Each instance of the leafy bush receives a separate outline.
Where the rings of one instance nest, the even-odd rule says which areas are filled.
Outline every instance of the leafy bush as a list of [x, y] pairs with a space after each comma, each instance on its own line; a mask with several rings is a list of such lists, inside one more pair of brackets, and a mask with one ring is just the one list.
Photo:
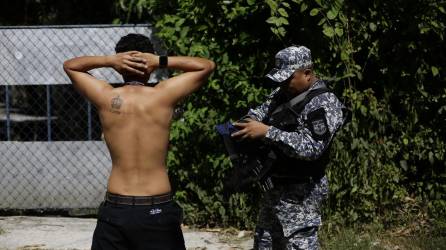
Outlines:
[[214, 126], [229, 119], [236, 119], [261, 102], [270, 90], [265, 87], [263, 75], [273, 66], [274, 55], [278, 50], [293, 44], [304, 44], [312, 50], [318, 76], [329, 81], [332, 88], [352, 110], [352, 121], [339, 133], [332, 149], [332, 162], [327, 171], [330, 183], [330, 196], [324, 213], [331, 218], [348, 223], [375, 221], [381, 220], [390, 225], [398, 223], [397, 216], [406, 213], [416, 215], [418, 211], [404, 210], [407, 200], [415, 200], [435, 218], [446, 218], [446, 160], [446, 107], [444, 30], [446, 13], [445, 1], [423, 0], [368, 1], [312, 0], [218, 0], [214, 1], [194, 0], [120, 0], [118, 5], [126, 14], [120, 21], [149, 21], [155, 23], [158, 34], [169, 50], [176, 54], [209, 57], [217, 63], [218, 68], [205, 87], [182, 103], [183, 114], [172, 126], [171, 147], [168, 157], [169, 174], [177, 190], [176, 196], [185, 209], [186, 222], [201, 225], [232, 225], [242, 227], [252, 227], [255, 218], [258, 193], [235, 195], [227, 201], [222, 196], [222, 181], [230, 166], [220, 139], [214, 131]]

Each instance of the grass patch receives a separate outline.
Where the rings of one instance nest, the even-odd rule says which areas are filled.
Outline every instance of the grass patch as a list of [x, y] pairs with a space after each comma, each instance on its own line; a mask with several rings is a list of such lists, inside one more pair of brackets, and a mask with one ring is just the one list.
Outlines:
[[333, 250], [365, 250], [369, 249], [376, 250], [387, 250], [391, 249], [400, 250], [446, 250], [446, 236], [443, 235], [418, 232], [407, 235], [402, 235], [396, 232], [400, 230], [384, 230], [380, 225], [366, 225], [359, 228], [342, 228], [330, 229], [324, 225], [321, 229], [320, 236], [322, 249]]

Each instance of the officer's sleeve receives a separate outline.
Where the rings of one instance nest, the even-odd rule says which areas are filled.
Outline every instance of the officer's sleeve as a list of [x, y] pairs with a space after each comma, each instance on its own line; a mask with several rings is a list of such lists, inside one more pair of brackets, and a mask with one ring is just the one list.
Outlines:
[[268, 113], [269, 109], [271, 105], [272, 100], [277, 93], [279, 92], [280, 88], [276, 88], [273, 92], [272, 91], [265, 102], [258, 106], [254, 109], [250, 109], [245, 117], [248, 116], [253, 119], [258, 121], [262, 121], [265, 118]]
[[269, 128], [264, 140], [268, 143], [275, 145], [290, 157], [308, 160], [314, 160], [319, 158], [328, 147], [336, 131], [341, 127], [344, 122], [343, 113], [342, 114], [343, 105], [333, 93], [325, 93], [313, 98], [305, 107], [302, 113], [303, 124], [294, 131], [291, 132], [283, 131], [273, 126]]

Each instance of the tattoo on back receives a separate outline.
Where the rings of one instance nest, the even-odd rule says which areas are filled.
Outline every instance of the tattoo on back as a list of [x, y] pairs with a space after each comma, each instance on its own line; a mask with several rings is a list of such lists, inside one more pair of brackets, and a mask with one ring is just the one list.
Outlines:
[[122, 99], [119, 95], [117, 96], [113, 98], [112, 97], [111, 104], [112, 112], [119, 113], [120, 113], [119, 110], [121, 108], [123, 101]]

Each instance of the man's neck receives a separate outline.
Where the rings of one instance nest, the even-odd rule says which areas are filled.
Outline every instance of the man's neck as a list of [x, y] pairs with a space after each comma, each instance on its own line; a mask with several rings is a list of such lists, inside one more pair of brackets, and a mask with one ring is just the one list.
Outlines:
[[123, 84], [128, 85], [141, 86], [145, 86], [148, 84], [143, 82], [137, 81], [127, 81]]
[[297, 91], [293, 92], [288, 92], [286, 93], [287, 97], [287, 99], [291, 99], [297, 96], [310, 89], [319, 79], [315, 77], [312, 77], [309, 83], [303, 88]]
[[133, 85], [144, 85], [144, 86], [148, 85], [148, 81], [150, 77], [148, 76], [129, 75], [128, 75], [121, 75], [123, 76], [124, 84]]
[[307, 89], [305, 90], [307, 90], [313, 87], [319, 80], [319, 79], [315, 77], [312, 77], [311, 81], [310, 79], [310, 83]]

